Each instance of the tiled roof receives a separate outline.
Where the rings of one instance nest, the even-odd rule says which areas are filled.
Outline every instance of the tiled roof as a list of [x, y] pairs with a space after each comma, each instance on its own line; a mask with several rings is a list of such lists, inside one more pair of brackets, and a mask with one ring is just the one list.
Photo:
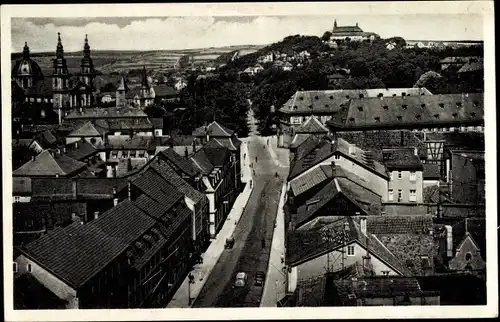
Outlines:
[[[320, 142], [315, 144], [312, 138], [310, 145], [315, 147], [311, 150], [299, 159], [299, 156], [297, 156], [297, 160], [292, 163], [290, 169], [288, 180], [291, 180], [307, 170], [321, 162], [331, 156], [335, 153], [337, 149], [337, 145], [329, 142], [327, 140], [323, 140]], [[309, 144], [307, 141], [302, 144], [304, 145]]]
[[392, 298], [396, 296], [401, 296], [405, 295], [414, 296], [423, 296], [423, 292], [421, 289], [417, 279], [412, 277], [392, 277], [378, 276], [376, 277], [357, 278], [356, 280], [348, 279], [337, 280], [333, 281], [337, 295], [342, 301], [348, 301], [352, 299], [350, 297], [353, 293], [357, 299], [370, 298]]
[[73, 287], [78, 288], [84, 284], [118, 256], [124, 252], [127, 247], [155, 224], [154, 220], [135, 207], [130, 201], [126, 200], [107, 211], [98, 218], [85, 225], [78, 223], [73, 224], [62, 229], [57, 229], [52, 231], [24, 247], [23, 252], [37, 263], [51, 272]]
[[[420, 158], [424, 158], [427, 155], [426, 146], [423, 140], [423, 136], [418, 133], [411, 132], [410, 130], [402, 130], [398, 131], [386, 130], [388, 131], [346, 132], [340, 132], [336, 133], [337, 138], [341, 138], [348, 142], [353, 143], [361, 149], [372, 152], [373, 159], [382, 162], [383, 160], [382, 148], [407, 147], [417, 147], [417, 152]], [[428, 134], [438, 134], [432, 132]]]
[[97, 149], [94, 148], [94, 146], [85, 140], [80, 140], [77, 144], [73, 143], [70, 145], [66, 146], [67, 149], [67, 153], [65, 155], [73, 159], [80, 161], [96, 153], [97, 153]]
[[204, 150], [207, 157], [211, 164], [215, 166], [221, 166], [228, 160], [230, 156], [230, 152], [228, 148], [224, 147], [206, 147], [206, 146], [202, 148]]
[[[361, 184], [367, 181], [365, 181], [361, 178], [353, 174], [350, 174], [346, 176], [339, 174], [337, 178], [337, 181], [341, 189], [342, 194], [346, 196], [356, 205], [368, 215], [380, 215], [381, 209], [381, 197]], [[357, 177], [358, 178], [353, 180], [353, 177]], [[344, 173], [349, 173], [348, 171], [344, 171]]]
[[146, 118], [142, 118], [115, 119], [111, 119], [107, 120], [108, 125], [110, 130], [152, 130], [154, 127], [150, 120]]
[[219, 123], [215, 121], [213, 121], [213, 122], [206, 126], [207, 127], [204, 126], [196, 128], [193, 132], [193, 136], [200, 137], [202, 137], [208, 134], [209, 136], [218, 137], [231, 137], [234, 133], [235, 132], [227, 128]]
[[[294, 265], [307, 261], [327, 252], [339, 249], [345, 245], [356, 241], [364, 247], [368, 247], [370, 253], [401, 274], [406, 274], [410, 273], [408, 269], [376, 238], [372, 234], [364, 235], [360, 230], [360, 226], [352, 218], [348, 217], [334, 217], [334, 221], [323, 225], [319, 225], [311, 229], [291, 231], [287, 232], [287, 264]], [[346, 231], [345, 223], [349, 224]]]
[[94, 119], [101, 118], [99, 119], [108, 118], [128, 118], [147, 117], [147, 114], [139, 108], [127, 107], [119, 108], [121, 107], [111, 107], [107, 108], [86, 108], [81, 112], [77, 110], [71, 111], [64, 119]]
[[471, 72], [480, 71], [484, 70], [484, 64], [481, 60], [481, 62], [469, 62], [462, 66], [458, 71], [458, 73], [464, 73]]
[[456, 250], [459, 245], [463, 240], [468, 233], [480, 249], [481, 255], [484, 260], [486, 260], [486, 222], [484, 218], [466, 218], [460, 222], [452, 226], [453, 234], [453, 249]]
[[241, 141], [236, 138], [232, 138], [228, 137], [230, 138], [212, 138], [203, 146], [207, 147], [216, 148], [221, 147], [225, 147], [232, 151], [237, 151], [241, 145]]
[[[316, 213], [321, 210], [324, 206], [337, 197], [337, 194], [340, 192], [338, 184], [335, 179], [329, 181], [325, 186], [312, 197], [303, 205], [298, 208], [296, 213], [293, 217], [296, 227], [302, 226], [315, 217]], [[334, 213], [329, 213], [324, 215], [332, 216], [339, 215]]]
[[78, 128], [77, 128], [66, 136], [71, 137], [82, 137], [97, 136], [101, 136], [108, 131], [105, 129], [109, 128], [105, 122], [106, 127], [102, 127], [95, 124], [91, 121], [88, 121]]
[[26, 177], [14, 177], [12, 178], [13, 182], [13, 188], [12, 186], [13, 192], [12, 190], [13, 195], [17, 196], [22, 195], [31, 195], [32, 192], [31, 179]]
[[332, 31], [332, 35], [334, 35], [338, 33], [359, 33], [363, 32], [363, 30], [357, 26], [336, 26]]
[[35, 136], [35, 140], [44, 148], [48, 148], [52, 146], [57, 143], [57, 137], [49, 130], [45, 130], [45, 131], [37, 133]]
[[196, 169], [192, 161], [184, 158], [180, 155], [171, 149], [167, 149], [160, 152], [158, 155], [168, 160], [170, 165], [171, 166], [178, 171], [180, 171], [185, 174], [191, 177], [196, 175], [201, 171]]
[[304, 134], [300, 133], [299, 134], [295, 134], [291, 143], [290, 144], [290, 148], [296, 148], [299, 146], [309, 138], [312, 135], [308, 133]]
[[448, 94], [377, 98], [357, 98], [349, 100], [348, 112], [347, 116], [339, 122], [338, 120], [333, 120], [327, 121], [327, 125], [346, 129], [369, 128], [406, 128], [418, 126], [423, 128], [431, 126], [455, 124], [456, 125], [484, 122], [484, 115], [483, 94], [468, 93], [470, 94]]
[[438, 141], [442, 140], [445, 141], [445, 147], [450, 148], [455, 148], [471, 150], [480, 150], [484, 151], [485, 147], [484, 134], [482, 133], [468, 132], [448, 132], [444, 133], [434, 132], [428, 133], [413, 133], [423, 142], [425, 136], [425, 141]]
[[326, 113], [340, 116], [344, 114], [342, 107], [344, 104], [346, 112], [348, 109], [349, 101], [354, 98], [358, 98], [361, 94], [366, 98], [381, 95], [385, 97], [395, 95], [399, 96], [403, 93], [413, 95], [433, 95], [425, 88], [392, 88], [390, 89], [372, 89], [332, 90], [306, 91], [298, 91], [283, 105], [279, 111], [286, 114], [301, 114]]
[[149, 166], [156, 171], [166, 180], [177, 188], [181, 193], [185, 195], [196, 203], [201, 203], [203, 206], [206, 202], [206, 198], [204, 194], [195, 189], [190, 185], [180, 176], [175, 172], [175, 170], [164, 161], [157, 157], [156, 160], [151, 162]]
[[309, 116], [307, 120], [298, 127], [296, 128], [295, 132], [298, 133], [327, 133], [330, 131], [313, 115]]
[[389, 149], [383, 149], [383, 154], [387, 153], [388, 158], [384, 162], [384, 163], [388, 171], [397, 170], [402, 170], [406, 169], [417, 170], [423, 171], [423, 166], [419, 158], [415, 153], [414, 148], [391, 148]]
[[60, 175], [64, 176], [69, 175], [87, 166], [86, 163], [80, 162], [64, 155], [53, 155], [48, 151], [44, 151], [35, 157], [35, 159], [29, 161], [13, 172], [13, 176], [24, 176], [28, 177], [41, 176], [53, 176]]
[[294, 196], [298, 196], [308, 190], [314, 187], [328, 179], [328, 177], [320, 166], [311, 171], [296, 179], [290, 182], [290, 187], [294, 195]]
[[133, 186], [137, 187], [140, 191], [161, 204], [165, 207], [169, 208], [174, 205], [177, 201], [183, 197], [176, 189], [173, 185], [166, 181], [157, 173], [153, 169], [149, 169], [137, 175], [131, 182]]
[[134, 201], [134, 205], [140, 209], [145, 213], [156, 219], [159, 219], [168, 212], [168, 208], [163, 207], [163, 205], [151, 198], [144, 194], [142, 194]]
[[458, 63], [467, 63], [471, 58], [475, 58], [470, 56], [458, 57], [453, 57], [449, 56], [439, 61], [439, 63], [443, 64]]
[[433, 226], [432, 215], [427, 215], [405, 216], [403, 215], [393, 215], [389, 216], [367, 216], [367, 231], [377, 236], [391, 234], [429, 234], [429, 233]]
[[426, 180], [438, 179], [442, 176], [440, 174], [441, 166], [438, 164], [426, 163], [424, 164], [423, 165], [423, 179]]
[[471, 159], [484, 161], [484, 156], [485, 152], [484, 151], [472, 150], [451, 150], [451, 153], [455, 155], [458, 155], [464, 158], [467, 158]]
[[213, 165], [208, 157], [205, 149], [200, 149], [190, 158], [195, 166], [199, 169], [200, 172], [206, 175], [210, 174], [214, 168], [214, 165]]
[[[345, 139], [338, 138], [336, 142], [337, 144], [337, 150], [346, 157], [357, 162], [359, 164], [365, 167], [370, 169], [380, 176], [386, 178], [388, 178], [385, 167], [384, 165], [374, 159], [372, 155], [368, 152], [361, 149], [354, 144], [352, 144], [344, 140]], [[349, 153], [349, 147], [353, 149], [353, 153]]]

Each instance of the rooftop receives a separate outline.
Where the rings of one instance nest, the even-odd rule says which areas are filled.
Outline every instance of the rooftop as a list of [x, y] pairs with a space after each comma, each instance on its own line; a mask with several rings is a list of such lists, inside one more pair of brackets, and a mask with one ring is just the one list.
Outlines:
[[207, 135], [214, 137], [231, 137], [234, 133], [235, 132], [227, 128], [219, 123], [215, 121], [206, 126], [203, 126], [198, 128], [193, 131], [193, 136], [200, 137]]
[[306, 119], [306, 121], [296, 128], [295, 131], [297, 133], [328, 133], [329, 131], [313, 114]]
[[51, 176], [67, 176], [85, 168], [87, 164], [76, 160], [64, 155], [54, 154], [47, 150], [46, 150], [35, 157], [13, 172], [13, 176], [24, 177]]
[[461, 242], [462, 242], [467, 235], [469, 234], [479, 248], [483, 259], [486, 260], [486, 223], [485, 218], [465, 218], [465, 219], [456, 224], [452, 226], [453, 232], [453, 249], [456, 250]]
[[21, 250], [24, 254], [60, 278], [74, 288], [79, 288], [99, 272], [109, 263], [125, 251], [127, 247], [155, 224], [154, 220], [135, 207], [130, 201], [126, 200], [115, 207], [107, 211], [98, 218], [84, 225], [78, 222], [61, 229], [56, 229], [27, 245]]
[[383, 149], [383, 153], [384, 163], [388, 171], [397, 170], [423, 170], [423, 165], [421, 162], [419, 157], [415, 153], [415, 148], [407, 148], [399, 147], [397, 148], [387, 148]]

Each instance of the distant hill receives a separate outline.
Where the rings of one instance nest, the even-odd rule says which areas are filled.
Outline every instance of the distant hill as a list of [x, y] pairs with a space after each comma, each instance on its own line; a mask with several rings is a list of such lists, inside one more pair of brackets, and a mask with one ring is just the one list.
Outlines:
[[[92, 50], [91, 55], [94, 61], [95, 67], [103, 73], [120, 72], [126, 72], [132, 69], [142, 68], [144, 66], [148, 69], [154, 69], [160, 71], [166, 71], [174, 69], [180, 58], [186, 56], [193, 57], [195, 65], [203, 64], [212, 61], [225, 54], [237, 51], [241, 53], [248, 53], [256, 51], [264, 46], [252, 45], [240, 45], [234, 46], [215, 47], [196, 49], [172, 50], [132, 51], [108, 50]], [[52, 60], [55, 56], [55, 52], [33, 52], [29, 54], [40, 66], [45, 75], [52, 74]], [[82, 56], [82, 52], [65, 52], [65, 57], [67, 61], [70, 72], [78, 70]], [[14, 62], [22, 57], [22, 52], [11, 53], [12, 67]]]

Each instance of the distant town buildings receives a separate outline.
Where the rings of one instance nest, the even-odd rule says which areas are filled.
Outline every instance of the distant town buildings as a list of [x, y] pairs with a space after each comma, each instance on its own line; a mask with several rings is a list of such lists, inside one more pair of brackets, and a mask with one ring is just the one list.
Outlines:
[[333, 29], [331, 33], [330, 40], [332, 42], [338, 40], [343, 40], [358, 41], [369, 40], [373, 41], [375, 39], [380, 37], [376, 33], [370, 32], [365, 32], [358, 26], [357, 22], [355, 26], [338, 26], [335, 19]]

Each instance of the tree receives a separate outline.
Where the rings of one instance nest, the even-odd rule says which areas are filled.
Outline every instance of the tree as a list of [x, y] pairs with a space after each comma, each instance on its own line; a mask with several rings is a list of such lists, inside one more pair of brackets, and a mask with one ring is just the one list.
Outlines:
[[151, 118], [157, 118], [164, 117], [166, 112], [166, 111], [162, 105], [155, 103], [145, 107], [144, 112]]
[[328, 31], [326, 31], [321, 38], [322, 41], [328, 41], [330, 38], [332, 34], [332, 32]]
[[446, 79], [438, 73], [431, 71], [422, 74], [413, 87], [415, 88], [424, 87], [433, 93], [441, 93], [446, 92], [447, 86]]

